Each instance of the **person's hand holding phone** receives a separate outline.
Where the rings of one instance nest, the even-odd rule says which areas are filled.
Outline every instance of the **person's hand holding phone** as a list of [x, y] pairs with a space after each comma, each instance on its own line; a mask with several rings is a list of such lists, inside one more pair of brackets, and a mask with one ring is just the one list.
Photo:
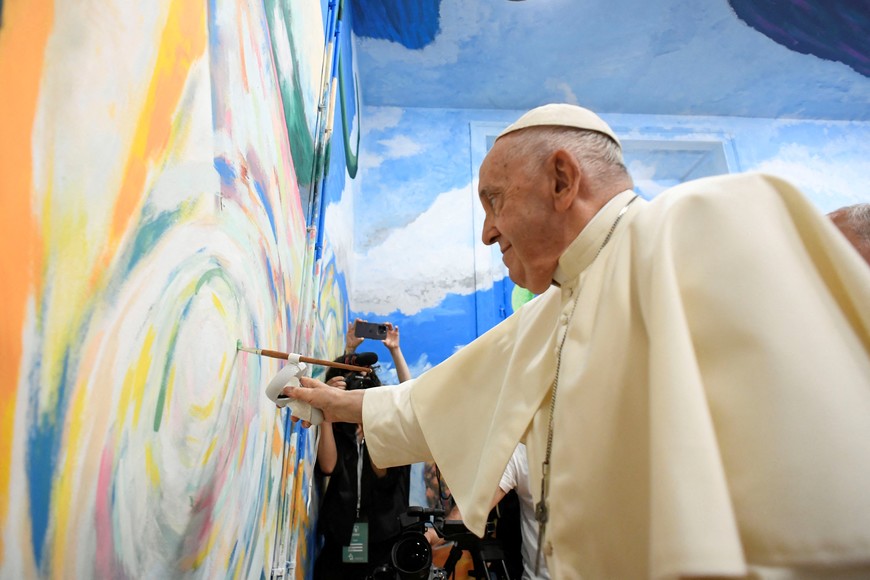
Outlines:
[[356, 349], [365, 339], [356, 335], [356, 327], [358, 322], [364, 322], [357, 318], [354, 322], [348, 324], [346, 335], [346, 347], [345, 354], [350, 354], [354, 353]]
[[387, 336], [382, 342], [385, 346], [387, 348], [391, 351], [399, 348], [399, 326], [394, 326], [391, 322], [386, 322], [385, 325], [387, 329]]

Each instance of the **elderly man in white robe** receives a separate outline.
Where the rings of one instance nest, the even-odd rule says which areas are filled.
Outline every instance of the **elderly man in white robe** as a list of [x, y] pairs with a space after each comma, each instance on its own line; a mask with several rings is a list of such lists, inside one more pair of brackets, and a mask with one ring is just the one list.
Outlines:
[[479, 196], [486, 214], [482, 235], [486, 244], [499, 244], [512, 281], [540, 295], [496, 327], [420, 377], [397, 387], [344, 393], [309, 378], [285, 394], [320, 408], [329, 421], [363, 422], [372, 459], [382, 467], [435, 460], [472, 531], [482, 534], [492, 494], [518, 441], [526, 443], [543, 535], [543, 554], [554, 578], [616, 579], [707, 577], [794, 578], [870, 578], [870, 271], [832, 224], [791, 185], [774, 177], [752, 174], [708, 178], [676, 186], [649, 203], [637, 196], [624, 166], [618, 138], [604, 121], [589, 110], [570, 105], [549, 105], [529, 111], [500, 135], [480, 167]]

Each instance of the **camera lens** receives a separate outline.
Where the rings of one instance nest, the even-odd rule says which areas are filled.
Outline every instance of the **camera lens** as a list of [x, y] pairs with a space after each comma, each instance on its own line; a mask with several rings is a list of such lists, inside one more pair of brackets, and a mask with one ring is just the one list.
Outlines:
[[432, 557], [431, 548], [423, 533], [408, 533], [395, 543], [392, 550], [392, 562], [402, 579], [428, 579]]

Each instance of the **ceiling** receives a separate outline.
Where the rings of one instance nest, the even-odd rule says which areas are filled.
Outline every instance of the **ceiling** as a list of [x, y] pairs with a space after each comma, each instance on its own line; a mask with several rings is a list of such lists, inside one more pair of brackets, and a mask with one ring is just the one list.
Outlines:
[[870, 0], [352, 0], [360, 92], [365, 105], [460, 109], [527, 109], [550, 101], [582, 104], [601, 113], [726, 116], [870, 121]]

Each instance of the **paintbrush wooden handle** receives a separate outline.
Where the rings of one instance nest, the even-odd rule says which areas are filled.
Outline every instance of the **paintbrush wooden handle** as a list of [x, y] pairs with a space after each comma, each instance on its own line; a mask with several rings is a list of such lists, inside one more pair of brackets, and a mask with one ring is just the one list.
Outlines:
[[372, 372], [370, 368], [324, 360], [301, 356], [298, 359], [303, 362], [331, 367], [363, 373], [367, 373]]
[[[371, 371], [369, 368], [330, 361], [303, 356], [299, 356], [299, 360], [306, 363], [314, 364], [358, 372], [367, 373]], [[287, 353], [265, 349], [260, 349], [260, 354], [264, 356], [286, 360], [291, 356]]]

